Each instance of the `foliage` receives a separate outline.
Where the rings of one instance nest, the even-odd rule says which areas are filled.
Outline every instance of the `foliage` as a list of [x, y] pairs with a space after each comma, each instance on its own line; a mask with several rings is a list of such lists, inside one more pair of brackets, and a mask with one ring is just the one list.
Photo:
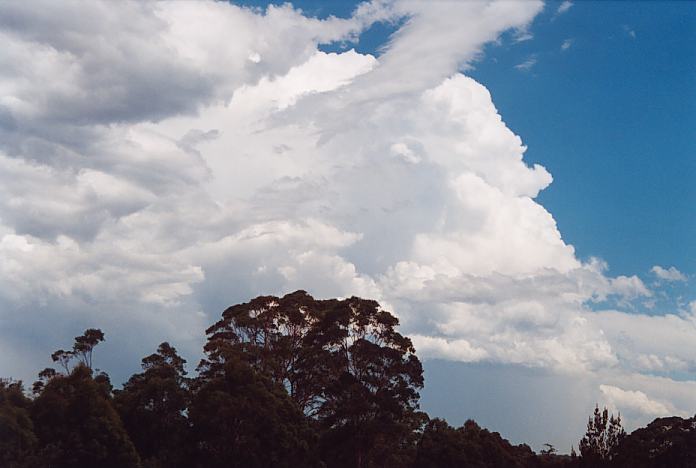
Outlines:
[[31, 402], [24, 394], [21, 382], [17, 382], [0, 379], [0, 466], [10, 468], [17, 468], [28, 466], [31, 461], [31, 456], [35, 449], [37, 440], [33, 430], [33, 424], [30, 418], [29, 410]]
[[423, 419], [418, 410], [418, 390], [423, 386], [422, 367], [410, 340], [395, 331], [399, 321], [373, 301], [353, 297], [345, 300], [316, 300], [302, 290], [282, 297], [263, 296], [227, 309], [220, 321], [208, 329], [209, 340], [205, 348], [208, 355], [199, 368], [203, 377], [213, 376], [232, 356], [239, 356], [257, 372], [285, 388], [292, 399], [305, 414], [315, 419], [321, 432], [321, 451], [324, 459], [332, 466], [348, 466], [367, 467], [375, 464], [400, 466], [404, 463], [401, 454], [413, 440], [413, 431], [419, 427]]
[[684, 419], [677, 417], [670, 417], [666, 418], [658, 418], [644, 428], [640, 428], [624, 438], [617, 449], [612, 465], [619, 468], [680, 467], [691, 467], [696, 466], [696, 417]]
[[38, 440], [39, 467], [64, 468], [73, 468], [89, 466], [107, 468], [118, 468], [137, 467], [139, 463], [138, 456], [118, 416], [107, 397], [108, 389], [105, 382], [93, 378], [91, 369], [82, 364], [78, 364], [69, 375], [57, 375], [50, 379], [31, 406], [31, 414]]
[[83, 334], [83, 335], [75, 337], [75, 341], [73, 347], [73, 354], [79, 358], [84, 365], [91, 369], [92, 367], [92, 355], [94, 347], [99, 343], [104, 341], [104, 333], [99, 329], [87, 329]]
[[319, 465], [312, 450], [315, 437], [310, 423], [282, 386], [255, 370], [246, 362], [233, 356], [229, 356], [214, 377], [207, 377], [199, 381], [190, 407], [189, 414], [196, 443], [196, 466], [201, 468], [244, 467], [308, 467]]
[[66, 374], [70, 373], [70, 362], [76, 357], [85, 366], [92, 369], [92, 358], [93, 350], [97, 344], [104, 341], [105, 337], [104, 333], [99, 329], [86, 329], [82, 335], [75, 337], [73, 347], [71, 351], [60, 349], [54, 352], [51, 356], [52, 360], [60, 364]]
[[397, 331], [398, 320], [374, 301], [358, 298], [317, 300], [302, 290], [282, 297], [262, 296], [226, 309], [221, 319], [207, 330], [208, 338], [196, 378], [188, 378], [184, 360], [167, 341], [159, 345], [156, 352], [142, 359], [142, 371], [131, 376], [121, 389], [114, 390], [107, 373], [92, 371], [93, 350], [105, 337], [100, 329], [89, 329], [75, 339], [71, 351], [59, 350], [50, 355], [62, 371], [46, 367], [32, 387], [34, 398], [27, 397], [20, 382], [0, 379], [0, 466], [10, 468], [200, 468], [245, 467], [404, 468], [593, 467], [696, 467], [696, 419], [661, 418], [627, 436], [621, 426], [621, 418], [596, 407], [579, 446], [580, 458], [573, 449], [570, 455], [559, 455], [550, 443], [537, 455], [526, 444], [516, 446], [470, 420], [458, 429], [419, 411], [419, 391], [423, 385], [423, 370], [410, 340]]
[[123, 424], [142, 459], [145, 467], [151, 468], [162, 467], [173, 468], [189, 466], [191, 451], [189, 444], [188, 421], [186, 414], [189, 402], [189, 381], [186, 377], [185, 360], [178, 355], [176, 349], [166, 342], [159, 345], [156, 353], [142, 359], [143, 372], [132, 376], [124, 385], [122, 390], [114, 391], [114, 405], [123, 420]]
[[535, 456], [531, 449], [526, 445], [514, 446], [504, 439], [497, 433], [492, 433], [485, 429], [480, 428], [474, 421], [469, 420], [461, 427], [456, 429], [440, 419], [433, 419], [426, 426], [418, 445], [418, 450], [414, 468], [451, 468], [464, 466], [473, 468], [504, 467], [519, 467], [534, 466]]
[[614, 456], [617, 448], [622, 440], [625, 436], [625, 432], [621, 425], [621, 418], [619, 414], [617, 417], [609, 416], [606, 406], [601, 413], [597, 405], [593, 414], [588, 421], [586, 434], [579, 443], [579, 448], [581, 455], [583, 465], [590, 466], [600, 466], [608, 464]]
[[540, 453], [542, 455], [552, 455], [556, 453], [557, 453], [557, 451], [555, 447], [552, 444], [546, 443], [542, 444], [547, 448], [541, 450]]

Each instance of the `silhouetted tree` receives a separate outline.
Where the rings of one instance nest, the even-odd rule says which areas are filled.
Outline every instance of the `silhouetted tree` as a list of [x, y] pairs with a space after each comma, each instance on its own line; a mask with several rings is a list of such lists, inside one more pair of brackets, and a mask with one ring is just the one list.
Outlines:
[[29, 412], [31, 402], [24, 394], [21, 382], [0, 379], [0, 466], [7, 468], [19, 468], [31, 466], [32, 458], [37, 442]]
[[541, 450], [540, 449], [540, 454], [543, 455], [552, 455], [556, 453], [557, 453], [557, 451], [555, 447], [552, 444], [547, 443], [543, 444], [546, 448]]
[[579, 448], [581, 456], [581, 461], [584, 466], [603, 466], [608, 464], [612, 459], [619, 444], [625, 436], [625, 432], [622, 428], [620, 414], [617, 417], [609, 416], [606, 406], [601, 412], [597, 404], [592, 416], [588, 419], [587, 430], [585, 435], [579, 443]]
[[283, 387], [265, 375], [254, 370], [246, 361], [238, 356], [227, 354], [223, 363], [197, 380], [189, 414], [197, 447], [196, 466], [201, 468], [266, 467], [310, 467], [319, 465], [313, 450], [315, 437], [308, 420]]
[[188, 432], [188, 420], [185, 414], [188, 406], [189, 397], [185, 366], [186, 361], [178, 355], [176, 349], [166, 342], [159, 345], [156, 353], [142, 359], [143, 372], [132, 376], [124, 385], [122, 390], [114, 391], [114, 405], [123, 420], [124, 425], [142, 460], [145, 468], [173, 468], [190, 466], [190, 436]]
[[380, 307], [377, 302], [354, 297], [343, 300], [316, 300], [302, 290], [282, 297], [263, 296], [227, 309], [220, 321], [208, 329], [209, 340], [205, 348], [208, 357], [199, 368], [203, 376], [213, 374], [233, 356], [247, 362], [259, 374], [284, 387], [304, 413], [316, 419], [322, 432], [321, 442], [323, 457], [329, 465], [367, 467], [377, 463], [381, 466], [403, 466], [403, 450], [415, 447], [414, 431], [423, 423], [423, 415], [418, 412], [418, 390], [423, 386], [422, 367], [415, 355], [411, 341], [396, 331], [398, 320]]
[[73, 346], [73, 354], [81, 359], [82, 363], [89, 368], [92, 369], [92, 355], [94, 347], [99, 343], [104, 341], [104, 333], [99, 329], [92, 329], [86, 329], [83, 335], [75, 337], [75, 342]]
[[65, 374], [69, 374], [71, 369], [70, 368], [70, 362], [75, 356], [74, 352], [70, 351], [66, 351], [62, 349], [60, 349], [51, 354], [51, 358], [53, 362], [59, 363], [64, 370]]
[[469, 420], [462, 427], [455, 429], [441, 419], [432, 419], [426, 426], [420, 439], [414, 468], [456, 468], [460, 467], [483, 468], [532, 467], [539, 463], [531, 449], [527, 445], [514, 446], [504, 439], [497, 433], [492, 433], [485, 429], [480, 428], [475, 422]]
[[136, 467], [140, 464], [137, 454], [118, 416], [107, 397], [110, 387], [109, 380], [92, 378], [92, 370], [83, 364], [78, 364], [69, 375], [56, 375], [48, 381], [32, 405], [31, 414], [39, 444], [38, 455], [39, 467], [62, 468], [94, 467], [109, 468], [121, 468]]
[[46, 384], [49, 380], [57, 375], [56, 369], [51, 368], [46, 368], [38, 373], [39, 380], [35, 381], [32, 387], [32, 390], [35, 395], [37, 395], [42, 391]]
[[316, 375], [321, 375], [320, 400], [316, 415], [322, 429], [322, 456], [330, 466], [403, 466], [407, 462], [404, 458], [415, 446], [414, 432], [424, 424], [426, 418], [418, 410], [419, 390], [423, 385], [422, 367], [410, 340], [395, 331], [399, 321], [388, 312], [382, 310], [376, 301], [353, 297], [345, 300], [320, 301], [321, 313], [319, 319], [307, 335], [307, 345], [311, 352], [306, 355], [302, 365], [313, 368]]
[[322, 385], [319, 381], [325, 376], [317, 373], [316, 369], [306, 365], [304, 358], [313, 352], [306, 343], [306, 337], [321, 315], [319, 303], [304, 291], [298, 291], [280, 298], [272, 296], [260, 296], [248, 302], [232, 306], [224, 311], [222, 319], [206, 331], [209, 337], [205, 349], [208, 358], [202, 362], [199, 368], [203, 373], [224, 363], [227, 355], [232, 354], [248, 362], [254, 370], [265, 375], [275, 382], [285, 387], [292, 399], [308, 414], [312, 414], [319, 403]]
[[655, 468], [696, 467], [696, 417], [684, 419], [677, 417], [668, 417], [666, 418], [658, 418], [643, 428], [639, 428], [622, 440], [614, 454], [611, 465], [618, 468]]
[[416, 459], [414, 464], [414, 468], [451, 468], [463, 466], [472, 466], [471, 454], [467, 442], [460, 432], [441, 419], [436, 418], [429, 421], [424, 428], [423, 433], [418, 443]]
[[595, 408], [579, 446], [580, 455], [558, 455], [550, 443], [537, 455], [526, 445], [513, 446], [497, 433], [481, 428], [471, 419], [457, 429], [439, 419], [429, 420], [418, 408], [419, 390], [423, 384], [423, 372], [410, 340], [397, 332], [398, 320], [373, 301], [357, 298], [316, 300], [302, 290], [282, 297], [264, 296], [227, 308], [221, 320], [207, 330], [206, 358], [201, 361], [197, 378], [186, 378], [185, 361], [169, 343], [162, 343], [155, 353], [142, 359], [142, 372], [133, 375], [120, 390], [114, 390], [107, 374], [91, 370], [93, 348], [105, 338], [99, 329], [89, 329], [76, 338], [72, 351], [58, 350], [50, 357], [65, 370], [64, 374], [48, 367], [39, 373], [33, 400], [25, 396], [21, 383], [0, 379], [0, 468], [103, 468], [342, 467], [477, 468], [609, 467], [628, 468], [696, 467], [696, 418], [661, 418], [626, 437], [619, 418]]

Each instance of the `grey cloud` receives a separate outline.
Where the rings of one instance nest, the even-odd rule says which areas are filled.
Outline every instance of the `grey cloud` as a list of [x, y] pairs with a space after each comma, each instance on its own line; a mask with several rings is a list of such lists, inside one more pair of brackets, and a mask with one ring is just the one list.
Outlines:
[[4, 76], [5, 80], [29, 79], [33, 81], [30, 86], [19, 86], [14, 96], [31, 107], [30, 115], [15, 115], [16, 120], [42, 120], [44, 125], [66, 123], [78, 125], [157, 119], [180, 112], [192, 112], [213, 93], [213, 84], [210, 79], [180, 59], [175, 51], [169, 50], [159, 37], [167, 25], [153, 13], [154, 5], [125, 2], [116, 4], [68, 2], [60, 5], [50, 2], [28, 4], [23, 2], [5, 2], [0, 9], [0, 24], [5, 34], [4, 40], [8, 45], [0, 61], [15, 64], [12, 69], [4, 68], [4, 74], [13, 73], [14, 77]]
[[[0, 321], [23, 342], [50, 351], [56, 338], [46, 329], [61, 319], [60, 335], [74, 336], [73, 328], [103, 326], [117, 347], [139, 340], [138, 353], [164, 339], [180, 340], [192, 349], [201, 343], [201, 329], [229, 304], [262, 293], [281, 294], [300, 287], [322, 297], [356, 294], [375, 298], [400, 316], [405, 331], [414, 335], [424, 356], [487, 361], [587, 374], [611, 367], [636, 372], [686, 361], [670, 344], [653, 348], [644, 341], [652, 334], [645, 322], [622, 311], [614, 329], [605, 322], [610, 315], [590, 312], [588, 303], [607, 300], [635, 301], [652, 294], [637, 277], [610, 278], [599, 261], [581, 262], [563, 240], [552, 215], [534, 199], [553, 179], [543, 167], [526, 165], [522, 140], [505, 126], [486, 88], [458, 72], [505, 30], [524, 28], [541, 8], [541, 3], [377, 2], [361, 6], [353, 19], [311, 19], [286, 5], [256, 12], [220, 2], [173, 3], [48, 4], [38, 15], [19, 3], [4, 4], [4, 37], [9, 39], [0, 59], [12, 63], [0, 78], [9, 91], [0, 119], [0, 301], [4, 301]], [[378, 60], [352, 52], [326, 55], [317, 51], [317, 42], [351, 40], [373, 20], [406, 19]], [[649, 323], [668, 335], [689, 319], [664, 318]], [[641, 386], [607, 381], [601, 383], [631, 389]], [[235, 41], [220, 41], [235, 30]], [[22, 365], [33, 366], [33, 354]]]

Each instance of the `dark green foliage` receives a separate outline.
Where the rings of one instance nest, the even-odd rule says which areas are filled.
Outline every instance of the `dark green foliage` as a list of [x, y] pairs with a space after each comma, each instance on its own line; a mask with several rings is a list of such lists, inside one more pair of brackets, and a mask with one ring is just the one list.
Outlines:
[[422, 368], [410, 340], [394, 330], [399, 321], [386, 311], [381, 310], [376, 302], [355, 298], [342, 301], [324, 301], [325, 312], [308, 336], [308, 344], [315, 350], [309, 363], [316, 368], [323, 368], [324, 375], [330, 377], [321, 389], [322, 404], [317, 409], [316, 416], [322, 429], [322, 457], [332, 466], [404, 466], [404, 457], [409, 450], [413, 432], [421, 426], [424, 418], [418, 411], [419, 390], [423, 385]]
[[499, 434], [482, 428], [470, 420], [457, 429], [440, 419], [429, 420], [419, 409], [419, 391], [423, 385], [423, 370], [410, 340], [396, 331], [398, 320], [374, 301], [357, 298], [316, 300], [302, 290], [282, 297], [262, 296], [226, 309], [221, 320], [207, 330], [206, 357], [198, 367], [198, 377], [187, 379], [184, 359], [166, 342], [142, 361], [142, 372], [133, 375], [120, 390], [114, 390], [108, 374], [91, 370], [93, 349], [105, 338], [100, 329], [89, 329], [75, 339], [72, 351], [58, 350], [50, 356], [65, 372], [46, 367], [33, 386], [34, 399], [27, 398], [20, 383], [0, 379], [0, 468], [260, 468], [269, 467], [345, 468], [470, 468], [613, 467], [621, 468], [696, 467], [696, 419], [662, 418], [626, 437], [619, 419], [596, 407], [578, 447], [581, 455], [558, 455], [550, 444], [537, 455], [526, 445], [513, 446]]
[[204, 375], [214, 371], [227, 355], [233, 354], [248, 362], [256, 372], [262, 373], [272, 380], [284, 386], [290, 395], [305, 412], [311, 414], [318, 403], [325, 376], [319, 368], [315, 368], [308, 364], [307, 360], [312, 358], [312, 349], [306, 345], [306, 338], [313, 325], [319, 318], [320, 311], [315, 300], [302, 290], [280, 298], [269, 296], [260, 296], [247, 303], [235, 305], [224, 311], [222, 319], [206, 331], [209, 337], [204, 349], [209, 358], [201, 363], [199, 370]]
[[553, 455], [557, 453], [557, 450], [552, 444], [546, 443], [542, 444], [547, 448], [540, 450], [540, 454], [543, 455]]
[[418, 391], [423, 385], [422, 368], [410, 340], [395, 331], [399, 321], [388, 312], [382, 310], [377, 302], [354, 297], [343, 300], [316, 300], [302, 290], [282, 297], [263, 296], [246, 303], [231, 307], [223, 313], [223, 319], [208, 329], [209, 341], [205, 348], [209, 358], [201, 363], [200, 370], [203, 376], [212, 375], [233, 355], [249, 363], [253, 370], [285, 388], [298, 407], [317, 422], [320, 432], [320, 452], [328, 465], [337, 467], [404, 466], [404, 454], [414, 448], [413, 432], [422, 424], [423, 417], [418, 413]]
[[234, 356], [230, 356], [216, 370], [213, 376], [209, 374], [199, 381], [190, 407], [189, 414], [197, 447], [195, 466], [202, 468], [265, 467], [309, 467], [318, 465], [313, 452], [315, 437], [309, 421], [289, 396], [284, 388], [264, 375], [255, 371], [248, 363]]
[[102, 378], [98, 380], [93, 378], [91, 369], [79, 363], [69, 375], [57, 375], [50, 379], [32, 405], [31, 414], [38, 440], [39, 467], [64, 468], [92, 467], [111, 468], [138, 467], [139, 461], [137, 454], [119, 418], [108, 398], [110, 384]]
[[57, 375], [56, 369], [51, 368], [46, 368], [38, 373], [39, 380], [35, 381], [32, 387], [32, 390], [35, 395], [38, 395], [43, 389], [45, 385], [49, 380]]
[[51, 358], [53, 362], [59, 363], [62, 368], [66, 374], [70, 372], [70, 362], [75, 356], [74, 352], [70, 351], [66, 351], [62, 349], [60, 349], [51, 354]]
[[72, 354], [80, 359], [85, 366], [92, 368], [92, 355], [94, 347], [99, 343], [104, 341], [104, 333], [99, 329], [87, 329], [83, 334], [83, 335], [75, 337]]
[[593, 414], [589, 419], [586, 433], [579, 443], [579, 448], [581, 455], [581, 465], [585, 466], [598, 467], [608, 465], [613, 458], [617, 448], [625, 436], [625, 432], [622, 427], [620, 415], [614, 418], [613, 413], [610, 417], [606, 407], [601, 413], [597, 405]]
[[75, 337], [72, 351], [60, 349], [51, 354], [51, 358], [54, 362], [59, 363], [66, 374], [70, 373], [70, 363], [73, 359], [78, 358], [82, 364], [92, 369], [92, 356], [94, 347], [99, 343], [104, 341], [104, 333], [99, 329], [87, 329], [82, 335]]
[[675, 417], [657, 419], [644, 428], [638, 429], [623, 439], [616, 451], [612, 466], [623, 468], [645, 468], [696, 467], [696, 417], [687, 419]]
[[29, 412], [31, 402], [24, 394], [21, 382], [15, 382], [0, 379], [0, 466], [7, 468], [18, 468], [30, 466], [31, 456], [34, 452], [37, 442]]
[[426, 426], [418, 446], [415, 468], [450, 468], [461, 467], [484, 468], [506, 468], [538, 466], [536, 456], [527, 445], [514, 446], [504, 439], [497, 433], [492, 433], [485, 429], [480, 428], [475, 422], [469, 420], [462, 427], [455, 429], [441, 419], [433, 419]]
[[132, 376], [122, 389], [115, 391], [114, 405], [120, 415], [124, 425], [146, 468], [173, 468], [190, 466], [191, 449], [187, 418], [185, 414], [189, 402], [188, 381], [184, 367], [186, 361], [178, 355], [175, 348], [165, 342], [160, 344], [156, 353], [144, 358], [142, 362], [143, 372]]

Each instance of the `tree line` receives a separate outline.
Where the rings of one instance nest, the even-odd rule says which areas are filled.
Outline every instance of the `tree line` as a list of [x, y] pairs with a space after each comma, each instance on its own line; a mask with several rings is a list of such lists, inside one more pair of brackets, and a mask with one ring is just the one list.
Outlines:
[[541, 467], [547, 466], [588, 467], [696, 466], [696, 423], [670, 417], [626, 436], [620, 419], [597, 407], [588, 422], [587, 432], [571, 455], [558, 455], [552, 445], [536, 454], [528, 445], [514, 445], [470, 420], [456, 429], [440, 418], [432, 419], [419, 409], [419, 391], [424, 387], [423, 370], [410, 339], [397, 332], [398, 320], [374, 301], [360, 298], [317, 300], [302, 290], [281, 297], [263, 296], [225, 309], [220, 320], [208, 328], [204, 354], [193, 378], [188, 375], [186, 362], [168, 342], [160, 344], [156, 352], [142, 359], [142, 369], [117, 390], [106, 373], [93, 368], [93, 350], [106, 337], [100, 329], [88, 329], [74, 340], [71, 350], [59, 349], [50, 356], [58, 368], [45, 368], [29, 392], [20, 381], [0, 380], [0, 468], [62, 468], [85, 467], [120, 468], [318, 467], [354, 468]]

